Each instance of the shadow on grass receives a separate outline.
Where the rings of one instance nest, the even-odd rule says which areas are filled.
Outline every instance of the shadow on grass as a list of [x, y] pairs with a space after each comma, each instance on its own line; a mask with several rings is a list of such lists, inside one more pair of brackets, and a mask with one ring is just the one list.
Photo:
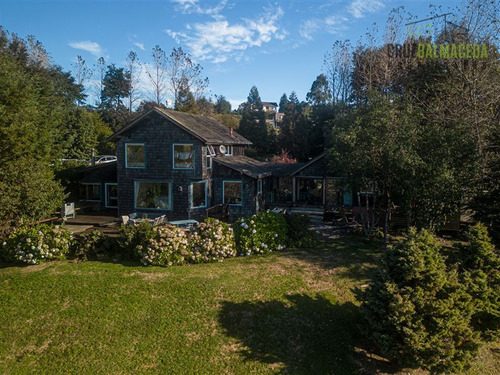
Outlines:
[[382, 360], [375, 359], [363, 346], [364, 339], [361, 334], [363, 322], [359, 308], [351, 303], [333, 304], [327, 299], [321, 296], [312, 297], [307, 295], [298, 294], [286, 296], [287, 301], [247, 302], [237, 303], [228, 301], [224, 302], [219, 314], [219, 324], [224, 328], [226, 335], [238, 339], [242, 345], [241, 353], [246, 359], [259, 361], [272, 367], [280, 366], [283, 373], [304, 374], [344, 374], [359, 373], [362, 368], [364, 373], [372, 373], [369, 369], [387, 367], [387, 363]]
[[308, 262], [321, 267], [326, 270], [339, 269], [336, 274], [345, 276], [355, 280], [366, 280], [371, 277], [378, 264], [380, 255], [382, 254], [384, 246], [382, 242], [365, 239], [361, 237], [352, 235], [345, 235], [328, 242], [320, 241], [314, 248], [308, 249], [294, 249], [282, 255]]

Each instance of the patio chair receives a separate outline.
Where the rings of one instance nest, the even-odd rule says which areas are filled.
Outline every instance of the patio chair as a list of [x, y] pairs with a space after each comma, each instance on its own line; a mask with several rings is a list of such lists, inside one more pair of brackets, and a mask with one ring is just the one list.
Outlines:
[[122, 224], [127, 225], [129, 223], [130, 219], [130, 217], [126, 215], [122, 215], [124, 216], [121, 216], [122, 222]]

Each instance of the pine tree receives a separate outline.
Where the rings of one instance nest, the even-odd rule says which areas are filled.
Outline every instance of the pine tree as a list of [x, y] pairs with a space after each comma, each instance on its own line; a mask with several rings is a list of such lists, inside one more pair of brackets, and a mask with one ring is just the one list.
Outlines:
[[430, 233], [424, 230], [418, 233], [412, 228], [404, 241], [384, 254], [381, 267], [373, 282], [364, 294], [363, 313], [369, 324], [371, 338], [380, 347], [382, 354], [390, 359], [397, 361], [403, 366], [424, 368], [436, 372], [458, 372], [467, 367], [479, 347], [478, 336], [470, 326], [471, 317], [474, 311], [474, 306], [471, 298], [459, 281], [456, 270], [447, 270], [444, 260], [440, 253], [441, 246]]
[[251, 89], [246, 103], [244, 103], [242, 116], [238, 132], [251, 141], [258, 152], [263, 153], [267, 152], [269, 140], [266, 121], [262, 103], [257, 87], [253, 86]]

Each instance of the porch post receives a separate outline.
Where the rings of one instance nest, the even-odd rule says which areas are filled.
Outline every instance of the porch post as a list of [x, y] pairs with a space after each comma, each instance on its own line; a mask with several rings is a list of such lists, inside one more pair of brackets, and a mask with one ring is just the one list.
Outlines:
[[323, 192], [322, 201], [324, 207], [326, 204], [326, 178], [324, 178], [322, 183], [322, 194]]
[[296, 201], [296, 179], [297, 178], [293, 177], [292, 182], [292, 200], [294, 204]]

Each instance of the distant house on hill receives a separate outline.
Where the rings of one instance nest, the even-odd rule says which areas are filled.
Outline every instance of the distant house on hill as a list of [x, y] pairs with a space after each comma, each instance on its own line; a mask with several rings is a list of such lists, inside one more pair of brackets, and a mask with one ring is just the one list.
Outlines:
[[278, 112], [278, 104], [274, 102], [262, 102], [263, 106], [263, 110], [266, 112]]
[[80, 182], [80, 198], [102, 208], [117, 210], [118, 214], [125, 215], [133, 212], [146, 213], [153, 215], [166, 214], [170, 220], [191, 218], [198, 219], [205, 217], [207, 208], [221, 204], [228, 204], [231, 217], [249, 216], [271, 204], [284, 203], [322, 206], [352, 201], [339, 178], [329, 172], [326, 155], [321, 155], [305, 164], [284, 164], [258, 161], [244, 155], [244, 149], [252, 143], [212, 118], [154, 107], [111, 136], [111, 140], [115, 141], [117, 161], [87, 168], [83, 172]]

